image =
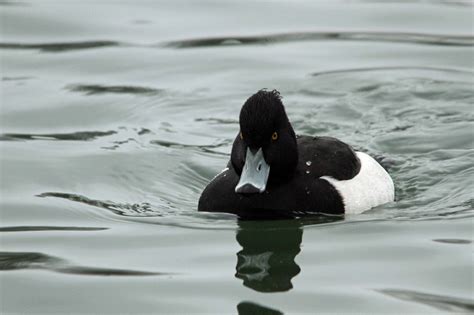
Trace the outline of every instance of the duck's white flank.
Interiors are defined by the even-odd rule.
[[[345,213],[350,214],[357,214],[382,204],[394,201],[394,185],[390,176],[381,165],[370,156],[362,152],[356,152],[361,164],[360,172],[353,178],[349,180],[338,180],[328,176],[320,177],[333,185],[340,194],[343,199],[345,207]]]

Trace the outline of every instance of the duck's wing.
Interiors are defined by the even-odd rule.
[[[360,161],[352,148],[347,144],[335,138],[329,137],[318,137],[300,136],[297,138],[299,155],[299,163],[298,168],[303,172],[310,172],[314,177],[329,176],[338,180],[347,180],[352,178],[359,173],[361,166]]]

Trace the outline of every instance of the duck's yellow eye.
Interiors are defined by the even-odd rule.
[[[272,140],[274,141],[278,139],[278,133],[276,132],[275,131],[272,135]]]
[[[243,139],[243,136],[241,131],[240,134],[240,138]]]

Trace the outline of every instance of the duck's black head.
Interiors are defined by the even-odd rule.
[[[285,180],[292,176],[297,165],[298,157],[297,146],[295,134],[287,116],[278,91],[260,90],[249,98],[242,107],[239,120],[240,124],[240,131],[234,142],[231,155],[231,161],[234,168],[241,178],[236,188],[236,193],[251,193],[264,192],[268,182],[273,182]]]

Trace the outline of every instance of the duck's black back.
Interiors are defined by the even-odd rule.
[[[351,147],[337,139],[326,137],[314,137],[302,136],[297,138],[298,148],[298,164],[294,173],[290,178],[283,180],[272,180],[270,171],[270,178],[265,192],[254,194],[235,194],[235,187],[239,181],[239,177],[233,168],[230,162],[228,166],[228,170],[218,175],[204,190],[199,201],[198,211],[234,213],[242,217],[258,217],[293,216],[301,213],[318,212],[337,214],[344,214],[344,205],[341,197],[334,187],[325,180],[319,177],[328,176],[341,180],[351,179],[360,171],[360,163]]]

